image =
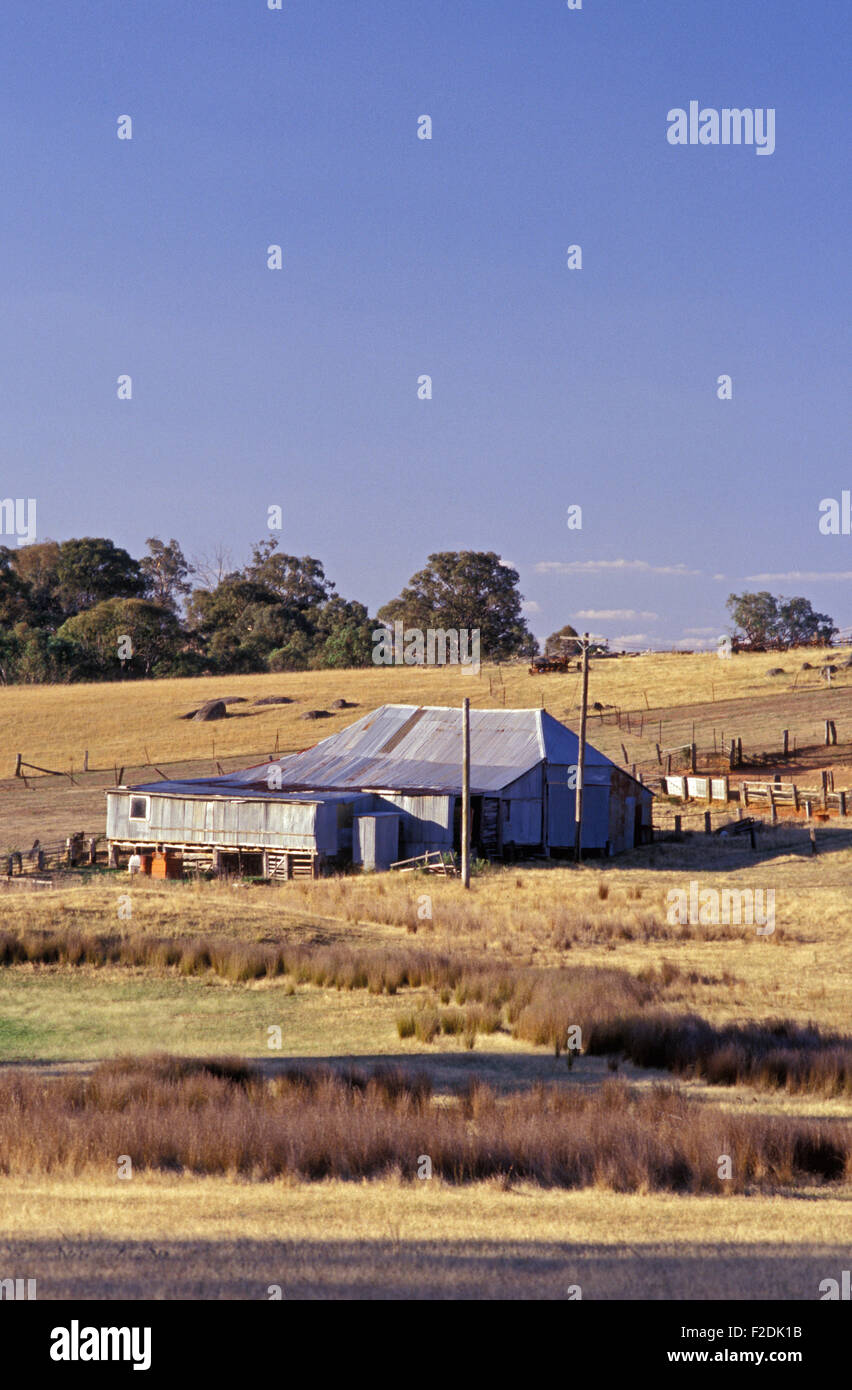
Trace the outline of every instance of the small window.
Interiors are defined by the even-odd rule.
[[[130,805],[129,820],[147,820],[148,816],[149,798],[144,796],[132,796],[130,800]]]

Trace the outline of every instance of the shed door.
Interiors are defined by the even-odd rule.
[[[479,842],[482,850],[488,853],[496,853],[499,841],[499,819],[500,803],[498,798],[483,797]]]

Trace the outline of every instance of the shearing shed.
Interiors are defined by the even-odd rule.
[[[137,849],[145,867],[162,876],[203,869],[276,878],[318,874],[354,864],[376,869],[433,851],[452,851],[460,848],[462,715],[458,708],[384,705],[305,751],[219,777],[114,788],[107,791],[107,832],[113,862]],[[472,843],[475,854],[483,858],[572,857],[575,837],[575,791],[579,744],[577,734],[541,709],[470,710]],[[652,793],[587,742],[584,766],[583,853],[611,855],[648,841],[652,835]]]

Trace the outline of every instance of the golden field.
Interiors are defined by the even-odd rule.
[[[468,695],[474,707],[528,708],[543,705],[559,719],[570,709],[574,718],[580,694],[578,673],[531,676],[526,666],[483,667],[479,675],[462,674],[458,668],[429,669],[396,667],[55,686],[9,686],[0,688],[0,741],[7,764],[0,775],[14,773],[14,753],[21,751],[25,759],[59,771],[80,770],[88,748],[90,769],[177,763],[198,759],[267,756],[278,738],[281,753],[302,749],[348,725],[361,714],[383,703],[458,705]],[[795,699],[815,699],[849,696],[852,671],[840,670],[828,692],[815,671],[799,673],[803,660],[819,661],[811,648],[797,652],[740,655],[724,661],[712,654],[652,654],[591,662],[590,701],[646,714],[647,737],[654,740],[652,710],[667,718],[680,707],[747,700],[757,713],[763,701],[780,693]],[[179,718],[209,699],[242,696],[248,703],[229,706],[229,719],[201,724]],[[338,697],[354,702],[359,708],[330,712],[330,718],[305,724],[299,719],[306,709],[325,709]],[[253,700],[274,695],[288,696],[293,705],[253,707]],[[589,736],[604,749],[609,730],[591,719]],[[784,678],[768,678],[766,673],[779,665],[786,670]],[[847,653],[837,651],[830,658],[840,665]]]
[[[368,1181],[254,1180],[143,1171],[126,1183],[108,1173],[0,1178],[0,1258],[39,1277],[39,1296],[265,1298],[279,1284],[285,1298],[567,1297],[571,1284],[598,1298],[815,1298],[819,1281],[842,1267],[850,1207],[849,1183],[816,1183],[742,1195],[549,1189],[526,1182],[423,1183],[394,1174]],[[247,946],[284,941],[339,952],[424,950],[523,968],[616,967],[634,977],[670,971],[662,1006],[675,1016],[694,1013],[718,1026],[785,1018],[848,1034],[852,949],[847,887],[852,871],[852,836],[840,823],[820,828],[821,854],[811,858],[804,830],[783,823],[760,835],[757,854],[741,843],[696,837],[652,845],[603,864],[495,867],[475,878],[467,895],[457,881],[373,876],[274,885],[133,882],[115,873],[39,892],[0,891],[0,933],[229,940]],[[598,1091],[612,1070],[603,1056],[562,1057],[504,1029],[478,1035],[471,1050],[458,1034],[428,1042],[398,1035],[399,1016],[434,1003],[431,989],[342,990],[280,977],[241,981],[213,972],[186,975],[169,966],[26,963],[0,967],[0,1055],[6,1074],[84,1075],[101,1059],[154,1052],[255,1058],[269,1068],[312,1059],[392,1064],[429,1074],[440,1098],[474,1078],[508,1093],[541,1084]],[[150,779],[150,763],[199,774],[256,760],[311,745],[382,702],[456,704],[538,706],[573,724],[578,676],[531,677],[523,667],[467,677],[451,672],[376,670],[0,691],[0,713],[11,774],[14,750],[47,767],[74,767],[77,783],[46,777],[0,783],[0,835],[7,845],[103,824],[103,790],[121,765],[127,781]],[[752,729],[755,743],[778,723],[815,734],[828,701],[843,741],[848,672],[828,692],[810,671],[798,680],[799,655],[743,657],[658,655],[593,663],[590,699],[642,714],[643,733],[592,717],[589,738],[612,756],[653,753],[655,712],[675,739],[690,729]],[[849,1123],[849,1103],[839,1096],[743,1085],[718,1086],[686,1076],[676,1087],[719,1120],[720,1144],[727,1116]],[[699,886],[775,890],[775,932],[759,937],[752,926],[673,928],[667,921],[668,893]],[[212,697],[288,695],[291,706],[231,705],[227,721],[201,725],[177,717]],[[617,1074],[643,1095],[673,1076],[621,1059]],[[308,725],[298,715],[342,697],[358,705]],[[282,1052],[268,1051],[269,1025],[282,1027]],[[431,919],[417,917],[423,893],[430,898]],[[86,747],[92,772],[76,776]],[[783,679],[765,675],[776,664],[786,668]]]

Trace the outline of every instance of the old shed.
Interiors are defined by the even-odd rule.
[[[272,877],[318,872],[353,862],[384,867],[395,844],[395,858],[409,858],[429,851],[459,849],[461,786],[461,712],[458,708],[385,705],[307,750],[221,777],[111,789],[107,794],[107,833],[114,855],[138,846],[181,856],[186,868],[211,867]],[[578,736],[543,710],[471,710],[471,794],[473,847],[480,857],[569,856],[573,853]],[[650,839],[653,793],[590,745],[586,745],[582,846],[585,853],[615,854]]]

